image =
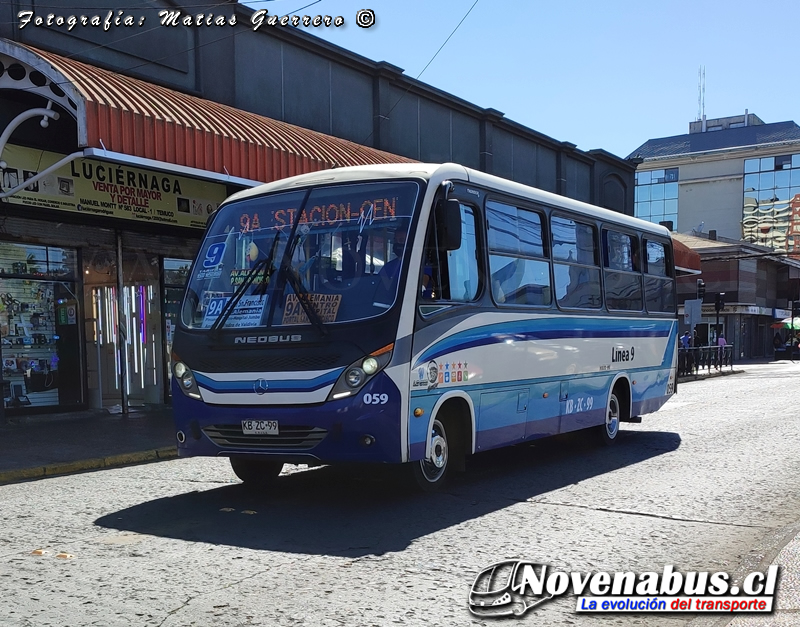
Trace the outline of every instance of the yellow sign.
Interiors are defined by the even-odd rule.
[[[6,199],[9,203],[160,224],[199,228],[205,228],[208,217],[228,195],[225,185],[91,159],[76,159]],[[2,189],[7,191],[60,160],[65,155],[9,145],[3,151],[2,159],[9,163],[2,176]]]
[[[335,321],[341,300],[341,294],[307,294],[302,297],[319,315],[322,322],[331,322]],[[282,324],[287,325],[309,324],[309,320],[296,294],[287,294],[285,302],[283,321]]]

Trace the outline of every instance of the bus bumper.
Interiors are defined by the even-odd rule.
[[[173,406],[178,452],[180,457],[250,455],[267,456],[286,463],[380,462],[397,463],[402,462],[399,391],[384,373],[380,373],[355,395],[343,399],[312,405],[277,406],[273,405],[213,405],[189,398],[173,383]],[[245,435],[242,423],[246,420],[278,421],[278,435]],[[364,397],[375,397],[382,393],[390,398],[385,404],[365,404]]]

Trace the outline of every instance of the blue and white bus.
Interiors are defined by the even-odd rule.
[[[671,236],[664,227],[452,164],[403,164],[344,168],[288,178],[235,194],[212,216],[189,281],[173,346],[173,402],[180,456],[227,456],[239,479],[259,486],[275,480],[284,463],[326,464],[357,461],[406,464],[422,489],[437,489],[471,454],[556,434],[591,428],[604,443],[617,441],[621,421],[637,422],[663,405],[675,391],[677,333],[675,277]]]

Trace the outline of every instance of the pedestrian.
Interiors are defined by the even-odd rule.
[[[689,348],[690,348],[691,339],[688,330],[680,338],[679,363],[679,374],[684,375],[690,374],[690,368],[689,364],[690,354]]]
[[[720,333],[717,341],[718,349],[718,357],[717,362],[716,369],[719,370],[724,358],[725,351],[725,347],[727,344],[724,334]]]

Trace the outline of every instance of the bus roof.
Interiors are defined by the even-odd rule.
[[[512,195],[575,211],[594,218],[611,222],[637,230],[671,238],[670,232],[666,227],[610,210],[482,172],[453,163],[438,164],[424,163],[399,163],[347,167],[313,172],[279,180],[238,192],[226,200],[224,204],[278,191],[285,191],[309,185],[326,184],[411,177],[439,181],[450,179],[468,182]]]

